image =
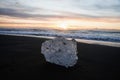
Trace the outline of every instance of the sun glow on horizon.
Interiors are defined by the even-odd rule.
[[[91,0],[90,4],[89,2],[88,4],[89,0],[82,0],[78,1],[74,0],[31,0],[33,1],[27,0],[0,0],[0,28],[17,28],[38,29],[48,29],[64,31],[75,30],[81,30],[86,29],[84,30],[93,29],[106,29],[120,30],[120,4],[119,0]]]
[[[63,30],[67,30],[69,26],[68,24],[63,22],[64,23],[61,23],[57,24],[57,27],[62,29]]]

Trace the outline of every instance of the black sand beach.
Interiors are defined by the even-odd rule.
[[[79,60],[75,66],[67,69],[67,68],[53,64],[47,63],[44,58],[44,57],[41,53],[41,43],[48,39],[39,38],[25,37],[20,36],[16,36],[0,35],[0,76],[5,78],[7,79],[11,79],[15,78],[16,80],[19,79],[31,79],[36,80],[34,79],[45,80],[88,80],[120,80],[120,79],[118,79],[120,76],[120,48],[116,47],[113,47],[98,45],[93,44],[77,43],[78,53]]]

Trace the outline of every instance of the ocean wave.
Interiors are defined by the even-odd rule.
[[[56,37],[59,36],[63,36],[69,38],[83,39],[92,40],[105,41],[116,42],[120,42],[120,32],[118,31],[104,31],[100,30],[102,31],[98,30],[86,30],[74,31],[62,32],[51,30],[34,30],[26,29],[28,30],[24,29],[0,29],[0,34],[16,34],[20,35],[18,34],[23,35],[28,35],[43,36],[52,36]]]

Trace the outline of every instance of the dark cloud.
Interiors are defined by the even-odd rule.
[[[0,8],[0,15],[4,15],[12,17],[26,18],[64,18],[66,16],[58,15],[51,15],[47,14],[49,15],[39,14],[31,14],[26,12],[18,11],[14,9],[6,8]]]
[[[107,17],[120,17],[120,0],[63,0],[64,3],[68,3],[68,5],[66,5],[70,8],[64,7],[66,8],[60,7],[64,9],[60,11],[59,10],[60,9],[57,9],[57,7],[50,6],[51,7],[51,11],[48,7],[50,4],[47,6],[47,5],[42,7],[38,5],[36,7],[34,4],[34,7],[30,5],[31,4],[32,4],[32,2],[30,2],[30,4],[27,5],[23,2],[23,3],[19,0],[14,1],[10,0],[1,0],[0,7],[0,15],[4,15],[13,17],[28,18],[38,18],[42,19],[53,18],[63,18],[80,17],[88,17],[92,18]],[[58,10],[57,12],[54,10]],[[83,12],[81,11],[84,10]],[[41,2],[40,4],[42,4]],[[106,1],[108,2],[105,2]],[[115,2],[116,1],[118,2]],[[59,8],[59,5],[58,7]]]
[[[14,8],[16,9],[12,8],[0,8],[0,15],[3,15],[12,17],[27,18],[38,18],[43,20],[51,18],[74,18],[85,17],[92,18],[96,18],[105,17],[103,18],[107,17],[103,15],[104,16],[99,16],[83,14],[71,12],[63,11],[58,11],[41,8],[37,8],[31,7],[29,8],[20,8],[18,9]],[[36,10],[39,10],[40,13],[38,14],[31,14],[31,11],[35,12],[34,11],[36,12]],[[53,14],[48,14],[50,13],[46,14],[43,13],[47,11],[49,11],[53,12]],[[104,6],[100,6],[96,5],[98,9],[99,8],[104,8]],[[55,15],[54,13],[60,13],[59,15]],[[119,5],[115,7],[116,8],[118,8]]]
[[[13,9],[7,8],[0,8],[0,15],[3,15],[15,17],[29,17],[27,14],[23,13],[21,13]]]
[[[47,14],[49,15],[39,14],[34,14],[26,13],[22,11],[18,11],[14,9],[6,8],[0,8],[0,15],[4,15],[12,17],[26,18],[39,18],[43,19],[52,18],[65,18],[78,17],[83,17],[81,16],[88,17],[94,17],[95,19],[95,16],[91,16],[82,14],[80,14],[69,12],[55,11],[62,14],[60,15],[51,15]]]

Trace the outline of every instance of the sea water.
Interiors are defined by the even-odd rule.
[[[0,28],[0,34],[8,35],[21,36],[33,37],[42,38],[47,38],[52,39],[59,36],[63,36],[67,38],[68,39],[74,38],[77,42],[80,42],[90,44],[104,45],[107,46],[120,47],[120,31],[116,30],[84,30],[64,31],[49,30],[37,29],[6,29],[2,28],[1,30]]]
[[[90,40],[102,41],[115,42],[120,43],[120,31],[114,30],[78,30],[74,31],[76,30],[72,31],[63,31],[49,30],[35,29],[0,29],[0,34],[9,34],[24,35],[28,35],[41,36],[52,37],[63,36],[69,38],[81,39]]]

